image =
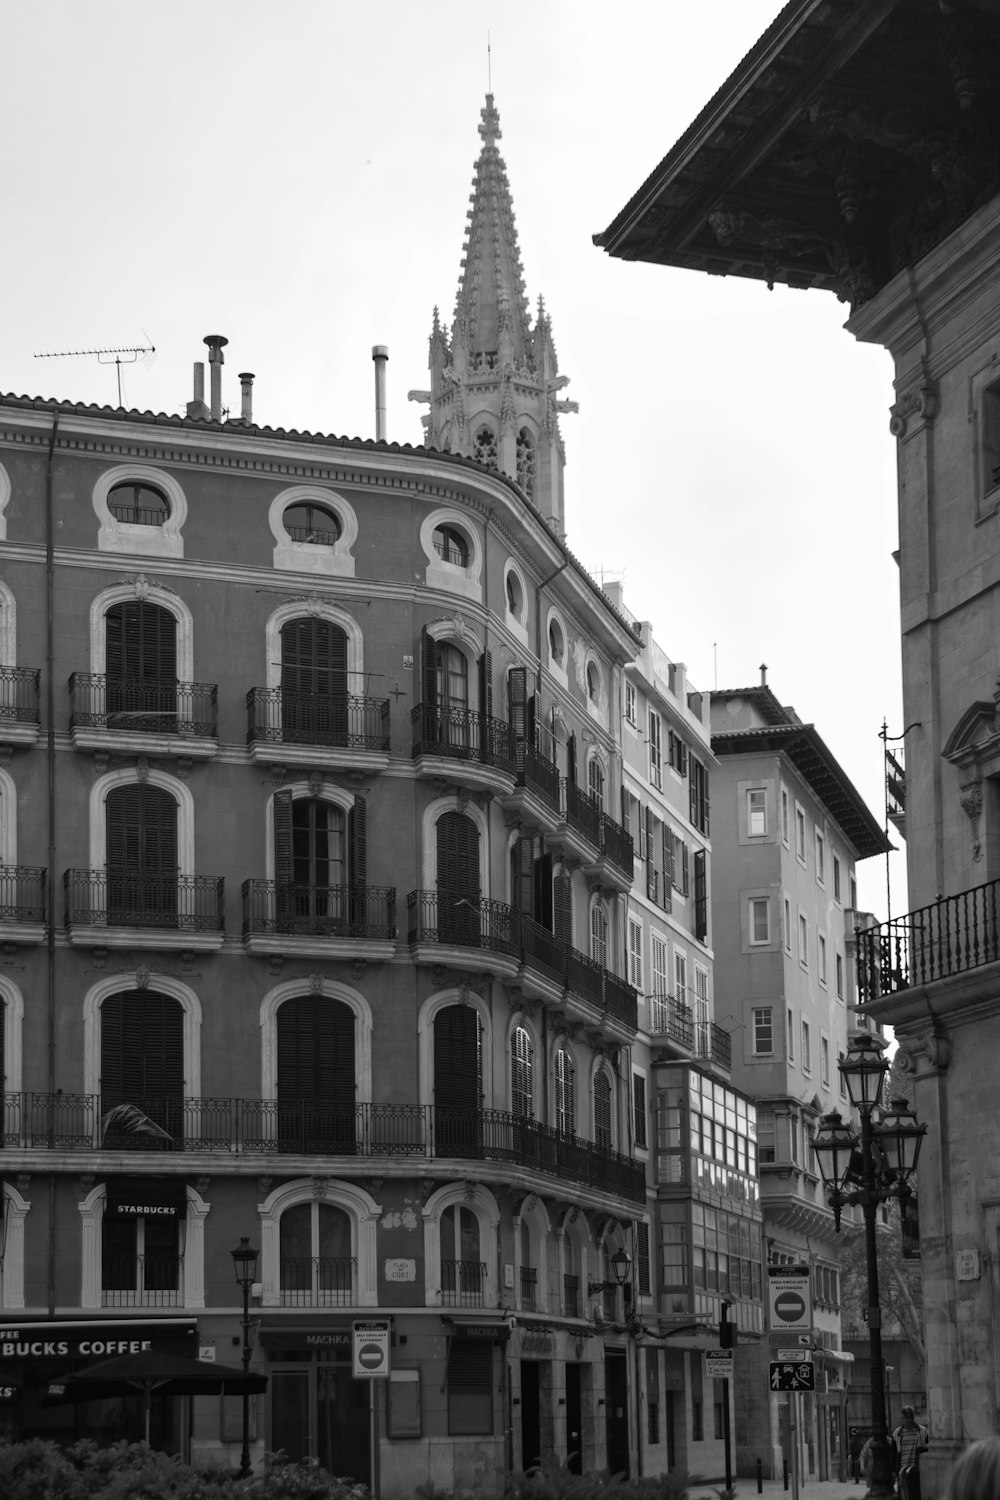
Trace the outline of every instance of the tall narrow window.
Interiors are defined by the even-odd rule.
[[[787,1059],[790,1063],[794,1061],[794,1033],[793,1010],[789,1007],[786,1012],[786,1045]]]
[[[488,426],[484,425],[475,433],[472,457],[486,467],[494,470],[498,468],[498,452],[496,435]]]
[[[709,832],[709,793],[707,768],[692,755],[689,761],[690,819],[695,828],[707,836]]]
[[[752,1012],[753,1024],[753,1047],[754,1055],[761,1056],[773,1055],[773,1009],[770,1005],[765,1007],[754,1007]]]
[[[607,918],[602,906],[595,902],[591,914],[591,958],[606,970],[608,957],[607,946]]]
[[[626,720],[630,725],[635,726],[637,722],[637,702],[635,685],[631,682],[626,682],[625,689],[625,716]]]
[[[442,1279],[442,1303],[446,1306],[483,1307],[485,1267],[482,1257],[479,1220],[475,1213],[464,1205],[454,1204],[443,1209],[440,1222],[440,1244]]]
[[[177,733],[178,729],[176,619],[168,610],[147,601],[133,600],[111,606],[105,618],[106,660],[106,710],[108,727],[133,732]]]
[[[799,919],[799,959],[800,965],[804,968],[808,968],[808,937],[807,920],[805,916],[800,914]]]
[[[523,428],[518,432],[516,451],[517,482],[529,500],[535,500],[535,450],[531,435],[527,428]]]
[[[528,1031],[522,1026],[516,1026],[511,1037],[511,1104],[513,1116],[522,1119],[532,1119],[534,1115],[533,1088],[533,1044]]]
[[[594,1111],[594,1142],[600,1149],[609,1150],[613,1149],[612,1111],[611,1106],[612,1090],[610,1077],[602,1067],[595,1076],[593,1089]]]
[[[345,746],[348,742],[347,635],[340,627],[326,620],[304,616],[287,622],[281,629],[281,675],[282,735],[285,742]]]
[[[129,990],[110,996],[101,1004],[100,1073],[101,1144],[107,1149],[152,1151],[174,1149],[183,1143],[184,1104],[183,1011],[178,1000],[146,990]]]
[[[478,946],[481,928],[480,910],[479,829],[470,817],[456,811],[447,811],[438,819],[436,827],[437,867],[437,933],[439,941],[464,946]]]
[[[832,859],[833,879],[833,895],[834,899],[838,904],[842,901],[841,863],[838,856],[834,854]]]
[[[811,1033],[809,1023],[803,1019],[801,1029],[801,1064],[803,1071],[807,1073],[811,1072]]]
[[[106,801],[106,862],[108,923],[112,926],[152,927],[175,927],[177,923],[178,859],[177,804],[170,792],[149,783],[135,783],[111,789]]]
[[[781,788],[781,833],[782,841],[787,848],[789,842],[789,797],[786,788]]]
[[[653,1032],[661,1032],[667,1030],[667,1001],[669,992],[668,956],[667,943],[658,933],[651,933],[651,975],[652,979],[651,1024]]]
[[[344,1002],[310,994],[286,1000],[277,1010],[277,1105],[279,1149],[292,1152],[354,1154],[356,1136],[355,1016]]]
[[[592,757],[588,763],[588,789],[591,796],[603,811],[605,791],[605,779],[603,767],[596,757]]]
[[[796,807],[795,814],[796,842],[796,855],[799,861],[804,864],[806,857],[806,829],[804,812],[800,807]]]
[[[818,934],[817,939],[817,969],[819,982],[825,986],[827,983],[827,945],[825,936]]]
[[[837,998],[843,1000],[845,996],[844,981],[845,983],[844,959],[842,954],[837,953],[835,958],[836,978],[836,990]]]
[[[769,902],[768,897],[754,897],[749,900],[750,916],[750,943],[756,945],[768,944],[770,939]]]
[[[434,1113],[436,1140],[439,1151],[456,1156],[477,1156],[481,1154],[483,1078],[482,1061],[482,1023],[475,1007],[456,1004],[439,1009],[434,1019]]]
[[[816,880],[821,885],[825,883],[826,848],[824,834],[817,828],[815,834],[815,850]]]
[[[766,789],[762,788],[747,789],[747,832],[750,837],[760,837],[766,835],[767,831],[766,808]]]
[[[675,995],[679,1002],[687,1004],[689,999],[688,994],[687,979],[686,956],[683,952],[675,950],[674,955],[675,979]]]
[[[282,1213],[279,1225],[279,1278],[281,1305],[296,1307],[321,1306],[350,1306],[354,1300],[355,1259],[352,1254],[351,1224],[347,1214],[337,1206],[316,1202],[291,1205]]]
[[[662,723],[660,714],[650,708],[648,717],[649,775],[651,783],[658,788],[662,787]]]
[[[821,1037],[821,1081],[824,1086],[828,1087],[830,1083],[830,1047],[829,1040],[825,1037]]]
[[[642,927],[641,923],[629,917],[628,928],[629,950],[629,981],[635,989],[641,993],[643,989]]]
[[[575,1134],[575,1069],[571,1055],[565,1048],[561,1048],[556,1052],[555,1063],[555,1092],[556,1126],[560,1133],[571,1136]]]
[[[642,1074],[633,1073],[633,1101],[634,1133],[635,1145],[644,1150],[647,1146],[646,1105],[646,1080]]]

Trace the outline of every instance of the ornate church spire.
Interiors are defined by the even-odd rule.
[[[471,456],[517,480],[528,499],[561,534],[564,528],[563,501],[564,452],[557,413],[576,409],[575,403],[558,400],[556,393],[569,382],[558,374],[550,321],[540,299],[537,323],[532,327],[505,164],[496,144],[501,135],[499,117],[490,92],[478,126],[482,144],[476,164],[451,338],[444,333],[435,308],[429,353],[431,390],[410,392],[414,399],[429,401],[430,411],[424,422],[427,444]]]

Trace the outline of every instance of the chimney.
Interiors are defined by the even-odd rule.
[[[760,666],[760,686],[763,688],[767,686],[767,665],[762,663]]]
[[[247,426],[252,425],[252,389],[254,374],[249,372],[241,372],[239,376],[241,387],[242,404],[241,415],[242,422]]]
[[[372,348],[372,357],[375,367],[376,440],[383,442],[386,438],[386,367],[388,360],[388,350],[386,346],[379,345]]]
[[[204,364],[200,362],[194,362],[194,385],[193,400],[187,403],[186,413],[189,418],[204,419],[209,418],[209,411],[204,401]]]
[[[222,351],[229,339],[219,335],[204,336],[203,342],[209,347],[210,382],[211,392],[211,419],[218,422],[222,420],[222,397],[221,384],[224,359]]]

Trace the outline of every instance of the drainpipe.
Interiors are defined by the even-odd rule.
[[[47,953],[47,1089],[49,1097],[49,1146],[54,1144],[52,1137],[53,1121],[52,1113],[56,1074],[55,1065],[56,1027],[55,1002],[55,934],[53,878],[56,862],[54,683],[54,509],[53,484],[54,454],[60,415],[56,409],[49,438],[46,472],[46,656],[47,852],[47,878],[48,892],[46,933]],[[54,1315],[56,1303],[56,1273],[55,1250],[56,1218],[56,1180],[54,1171],[49,1173],[48,1198],[48,1260],[47,1297],[49,1314]]]

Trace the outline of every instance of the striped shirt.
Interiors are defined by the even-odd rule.
[[[918,1466],[918,1453],[928,1445],[928,1429],[916,1423],[911,1427],[903,1425],[896,1428],[891,1436],[897,1447],[899,1469]]]

